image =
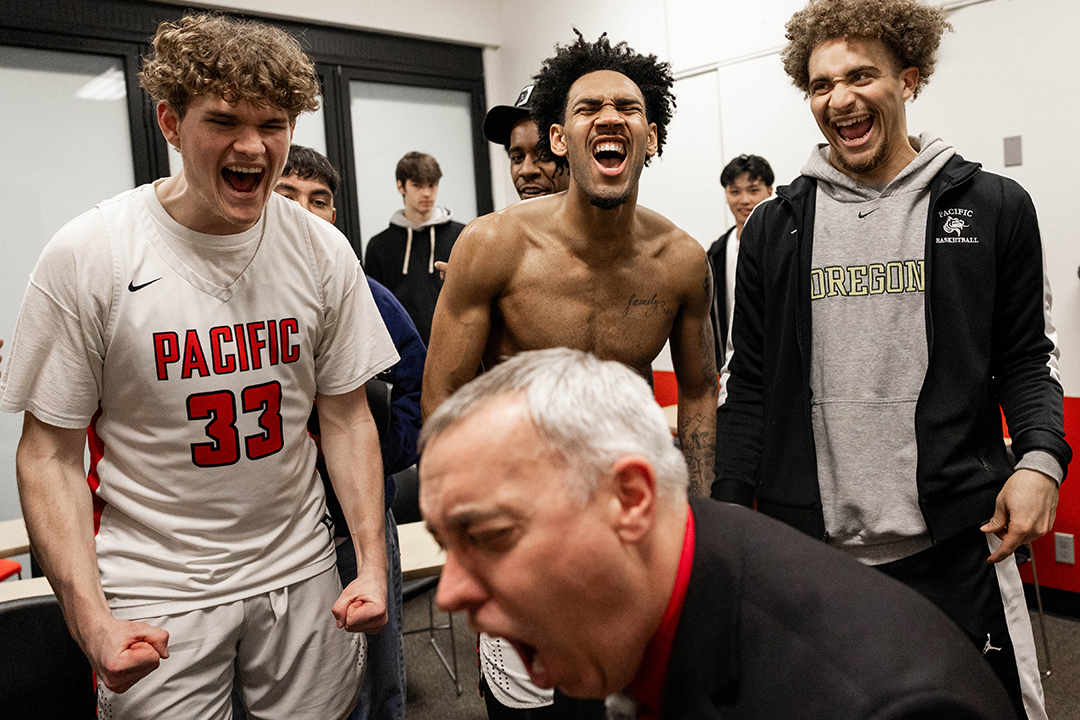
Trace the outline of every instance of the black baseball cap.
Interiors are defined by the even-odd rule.
[[[509,144],[512,129],[518,123],[530,117],[530,103],[534,85],[528,85],[522,89],[513,105],[498,105],[493,107],[487,112],[483,125],[483,133],[488,140],[505,146]]]

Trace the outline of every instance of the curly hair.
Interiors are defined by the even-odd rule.
[[[557,46],[553,56],[545,60],[539,73],[533,77],[535,83],[531,101],[531,112],[538,126],[539,141],[537,147],[538,155],[545,160],[554,160],[559,167],[567,166],[566,158],[554,156],[550,148],[549,134],[552,124],[564,124],[567,99],[571,87],[578,78],[595,71],[610,70],[623,74],[636,84],[644,97],[646,118],[649,123],[655,123],[657,130],[657,155],[662,154],[667,134],[667,127],[675,111],[675,96],[671,91],[674,81],[669,63],[659,61],[656,55],[642,55],[630,48],[625,41],[612,46],[605,32],[595,43],[588,43],[575,27],[578,38],[572,45]]]
[[[278,28],[254,21],[229,18],[215,13],[187,14],[177,22],[162,22],[153,39],[153,55],[144,59],[139,77],[140,85],[157,101],[166,101],[182,119],[191,98],[201,95],[219,96],[232,103],[244,100],[259,108],[269,104],[285,109],[291,121],[301,113],[318,109],[320,89],[313,63],[294,38]]]
[[[808,66],[811,53],[819,43],[831,39],[876,38],[881,40],[899,64],[899,68],[916,67],[919,71],[919,77],[913,94],[914,98],[926,84],[935,68],[937,51],[943,32],[954,29],[947,20],[944,8],[927,6],[915,0],[810,0],[805,8],[795,13],[785,26],[788,43],[781,55],[784,68],[796,87],[809,96],[809,75]]]

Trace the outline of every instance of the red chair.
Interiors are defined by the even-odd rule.
[[[17,575],[18,579],[22,579],[21,573],[22,569],[21,564],[16,561],[8,559],[0,559],[0,581],[6,580],[13,575]]]

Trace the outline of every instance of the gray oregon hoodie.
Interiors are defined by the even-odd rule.
[[[831,542],[871,565],[904,558],[930,546],[929,533],[918,504],[914,411],[928,364],[924,308],[924,267],[925,233],[931,181],[956,151],[938,138],[925,134],[910,141],[919,154],[891,182],[880,188],[866,186],[841,173],[829,163],[829,145],[816,147],[802,173],[818,180],[811,274],[812,350],[810,379],[812,418],[825,523]]]

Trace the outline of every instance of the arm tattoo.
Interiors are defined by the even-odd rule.
[[[700,341],[703,360],[703,378],[706,384],[717,384],[716,372],[718,367],[716,355],[716,347],[711,316],[707,314],[701,328]],[[705,282],[704,286],[707,301],[712,305],[712,275],[710,263],[706,262]]]
[[[679,434],[680,444],[688,466],[690,482],[689,492],[692,497],[709,497],[713,480],[715,445],[715,430],[710,430],[701,416],[697,415],[687,422]]]
[[[686,421],[685,427],[680,427],[680,438],[687,461],[690,478],[690,492],[693,497],[709,497],[714,477],[714,462],[716,438],[714,421],[715,415],[707,419],[698,414]],[[715,349],[711,317],[707,314],[702,322],[699,338],[702,364],[701,371],[704,385],[713,389],[712,397],[715,403],[717,383]],[[712,273],[710,263],[706,262],[703,286],[706,300],[711,306],[712,292]]]

